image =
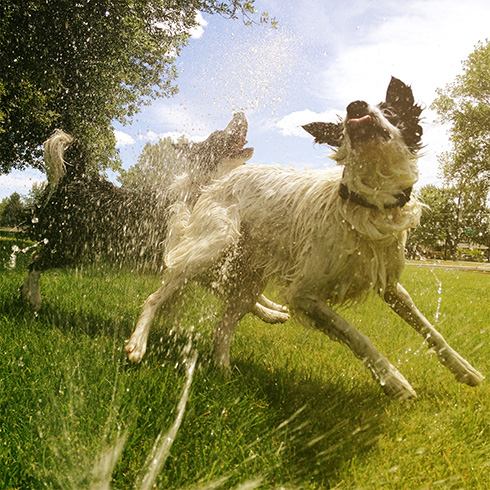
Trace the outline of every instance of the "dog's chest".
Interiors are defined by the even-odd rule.
[[[291,286],[296,294],[313,294],[333,304],[338,304],[363,298],[370,292],[380,293],[386,289],[387,284],[397,283],[404,265],[403,244],[402,236],[399,241],[394,237],[392,241],[381,243],[361,238],[353,231],[344,235],[341,240],[337,240],[333,237],[324,237],[315,241],[307,258],[301,268],[303,272]]]

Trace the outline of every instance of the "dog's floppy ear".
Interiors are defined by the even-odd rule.
[[[315,138],[315,142],[321,144],[327,144],[334,147],[338,147],[341,146],[343,138],[343,127],[342,123],[335,123],[315,122],[301,126]]]
[[[415,106],[413,93],[411,87],[407,85],[399,79],[392,77],[386,93],[386,104],[393,108],[397,113],[409,111]]]
[[[402,132],[405,140],[407,144],[412,150],[416,150],[420,149],[421,143],[421,138],[423,131],[419,123],[422,110],[421,106],[415,103],[413,93],[411,87],[407,85],[397,78],[392,77],[386,93],[386,102],[380,106],[387,106],[394,113],[393,122]]]

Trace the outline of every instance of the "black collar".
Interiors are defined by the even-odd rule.
[[[339,189],[339,195],[342,199],[347,200],[366,208],[373,209],[379,209],[377,206],[369,202],[366,198],[361,195],[349,190],[346,184],[341,183]],[[396,200],[396,202],[392,204],[385,204],[383,209],[392,209],[396,207],[403,207],[410,199],[412,187],[408,187],[400,193],[393,196]]]

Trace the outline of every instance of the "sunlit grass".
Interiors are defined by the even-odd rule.
[[[490,427],[488,413],[490,394],[487,381],[477,390],[458,383],[427,349],[421,338],[376,298],[341,313],[368,336],[417,389],[419,399],[402,403],[387,398],[363,367],[346,348],[313,331],[303,329],[291,321],[283,325],[267,325],[249,314],[240,324],[232,348],[232,374],[227,377],[209,365],[210,335],[219,314],[220,305],[200,289],[194,287],[185,304],[177,306],[173,316],[162,317],[150,337],[149,351],[140,367],[126,362],[123,346],[135,323],[145,297],[159,285],[159,277],[103,267],[52,270],[42,276],[44,309],[36,316],[18,300],[18,289],[24,278],[27,260],[20,259],[15,270],[0,270],[0,489],[93,488],[93,469],[99,459],[121,440],[126,443],[113,472],[112,489],[132,489],[156,437],[172,424],[185,378],[183,363],[190,335],[201,365],[195,376],[185,418],[155,488],[193,488],[221,482],[220,488],[235,488],[246,482],[262,488],[353,489],[486,488],[490,479]],[[408,266],[402,280],[420,308],[448,340],[450,344],[487,376],[490,371],[490,302],[490,275]],[[11,252],[8,244],[0,258]]]

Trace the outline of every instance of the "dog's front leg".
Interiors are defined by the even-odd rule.
[[[421,313],[416,307],[408,292],[399,284],[387,290],[383,298],[389,306],[414,329],[424,337],[429,347],[434,349],[441,363],[449,369],[454,375],[457,381],[473,386],[481,385],[484,376],[475,369],[453,349],[449,345],[444,338],[430,323]]]
[[[136,363],[141,361],[146,351],[148,337],[151,325],[155,317],[157,312],[165,302],[172,300],[184,281],[184,274],[174,274],[169,269],[165,275],[160,288],[148,297],[144,304],[142,312],[135,328],[130,338],[127,342],[125,348],[129,360]]]
[[[331,339],[347,345],[352,351],[370,370],[375,380],[379,383],[386,394],[399,399],[416,398],[416,393],[407,381],[396,369],[379,351],[368,337],[360,332],[351,325],[320,300],[309,298],[308,299],[296,300],[293,307],[307,316],[314,324],[315,328],[327,334]]]

